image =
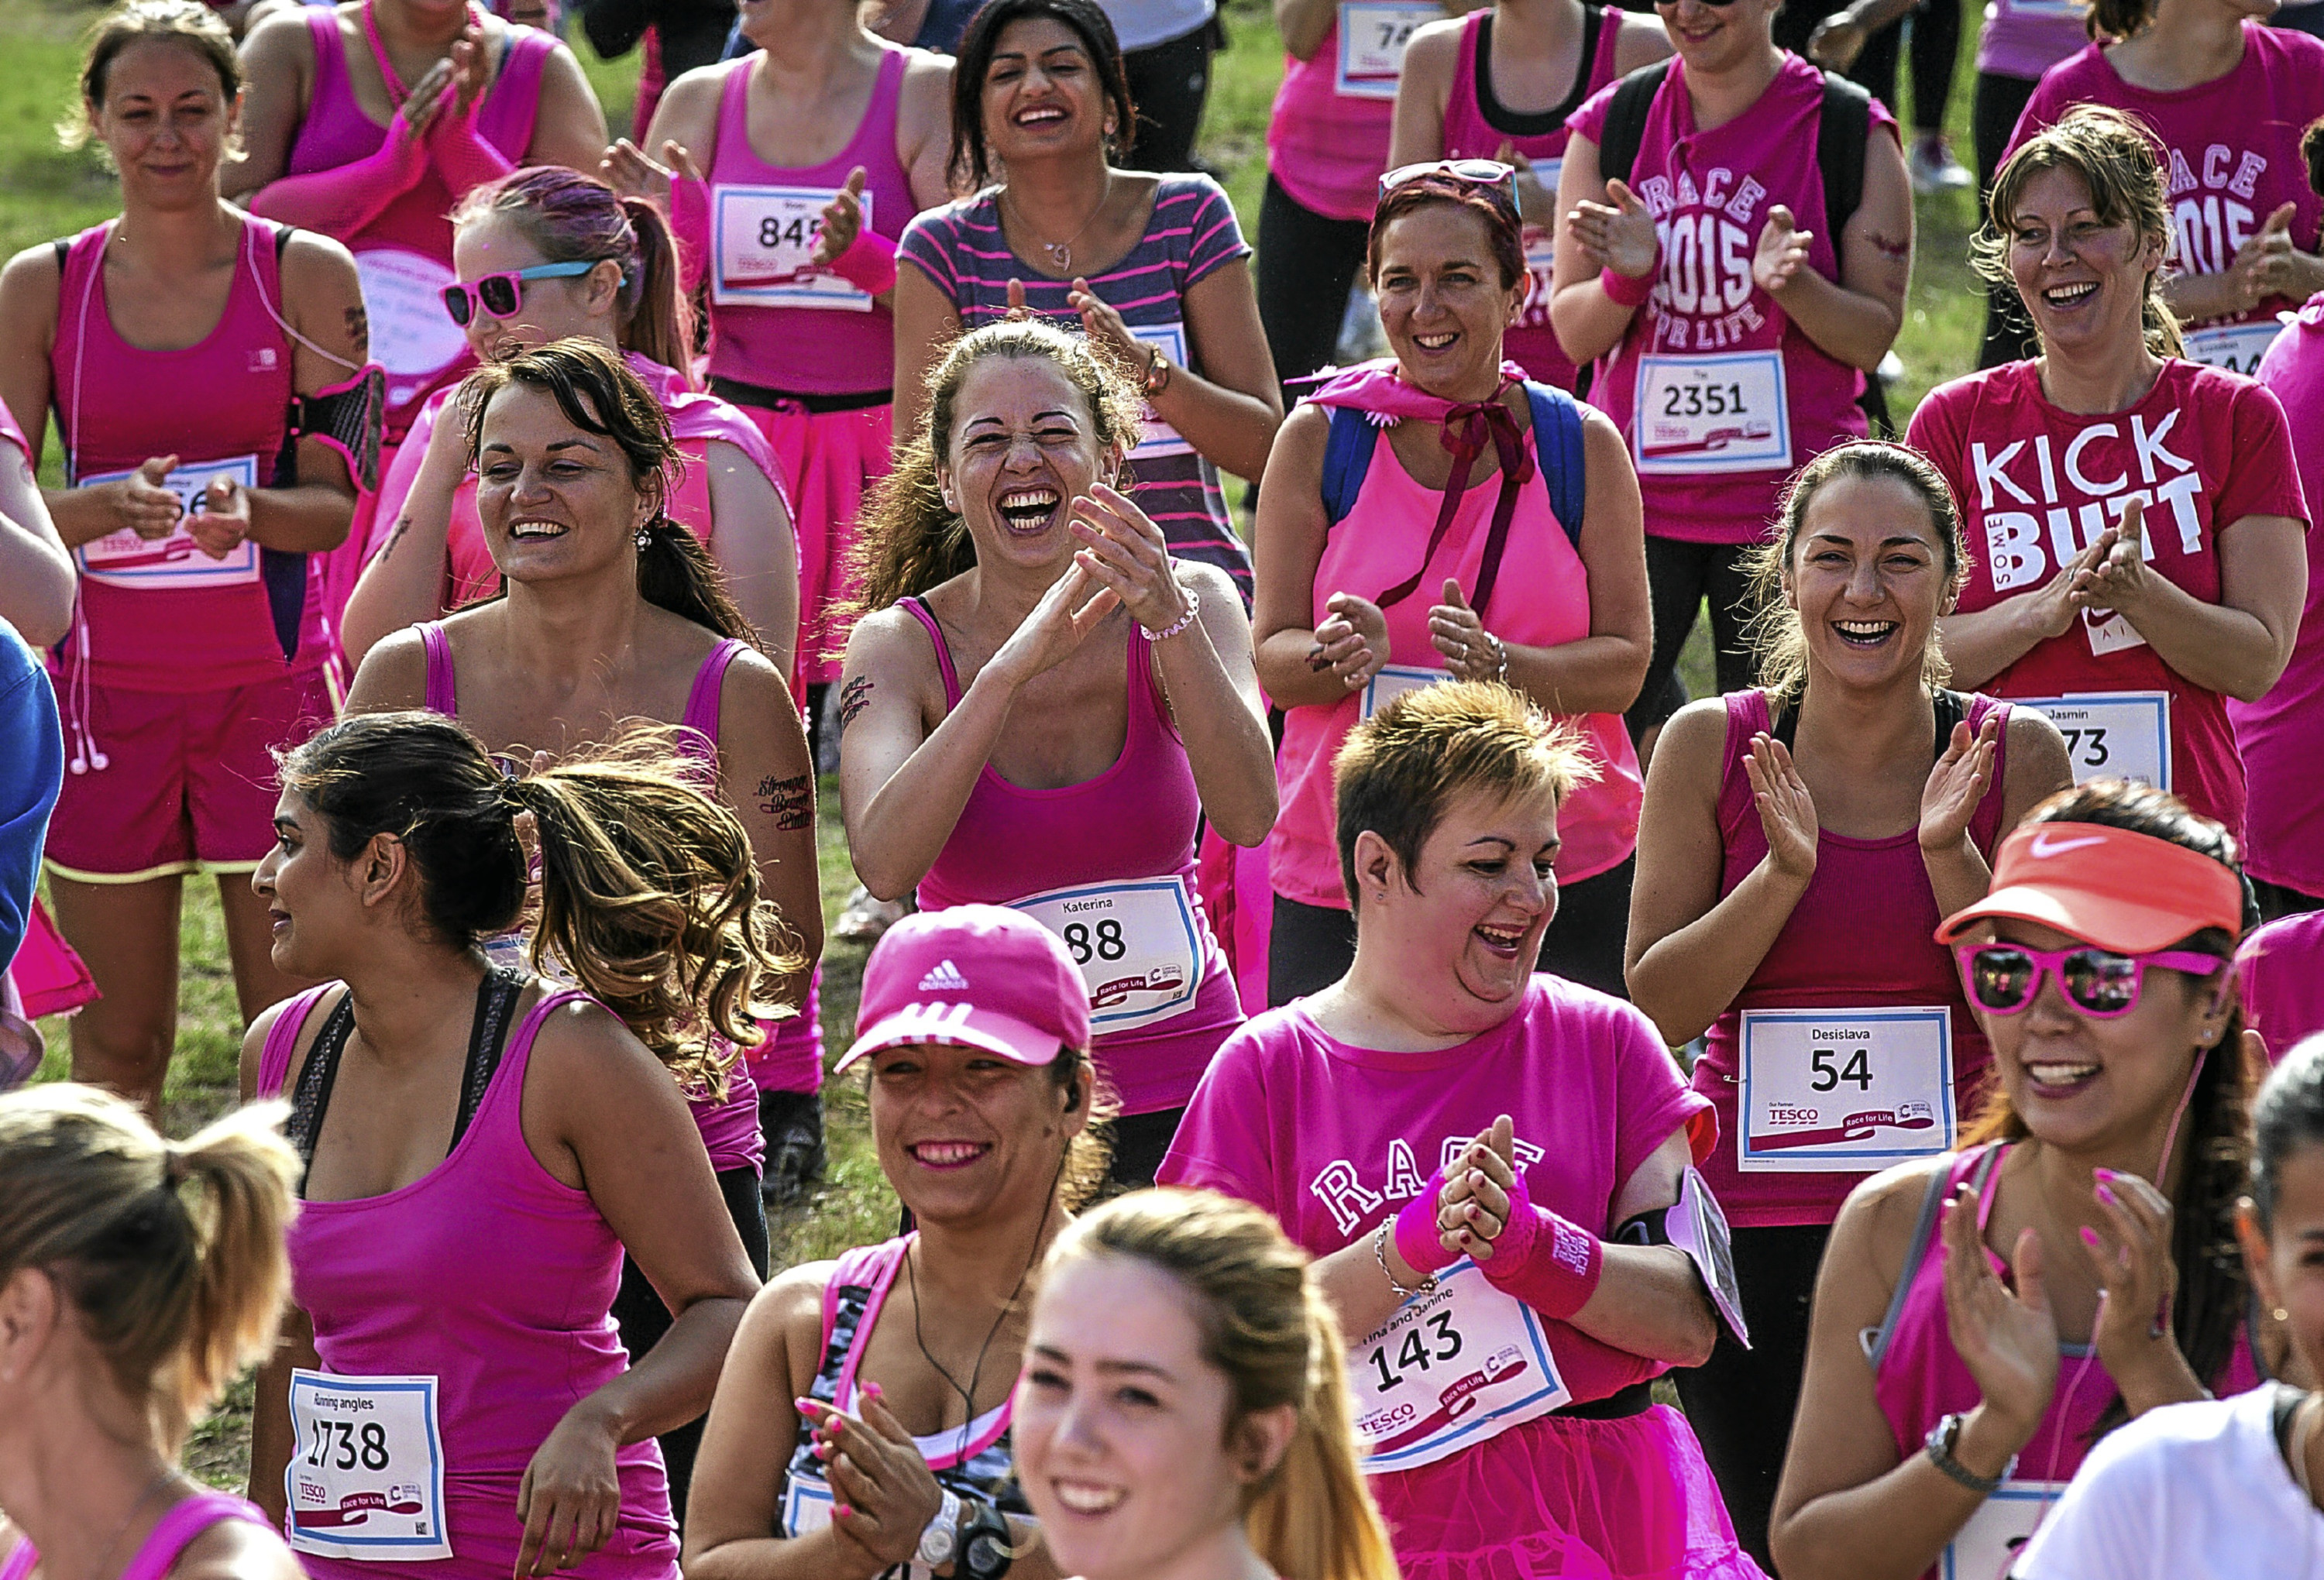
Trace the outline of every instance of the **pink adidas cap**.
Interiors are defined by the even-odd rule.
[[[974,1047],[1020,1064],[1042,1067],[1055,1061],[1063,1045],[1086,1050],[1091,1044],[1087,986],[1061,940],[1029,916],[1008,907],[969,905],[908,916],[890,929],[872,952],[862,980],[858,1037],[834,1069],[840,1071],[871,1053],[898,1045],[946,1043]]]

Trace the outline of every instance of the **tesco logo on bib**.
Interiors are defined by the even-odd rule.
[[[2190,556],[2202,551],[2205,513],[2197,508],[2203,482],[2194,463],[2169,446],[2182,411],[2173,409],[2150,427],[2144,413],[2093,420],[2060,444],[2050,433],[1997,446],[1974,441],[1968,449],[1991,581],[1997,592],[2039,583],[2095,541],[2106,528],[2117,523],[2128,501],[2137,499],[2145,513],[2144,558],[2154,559],[2158,542],[2174,533],[2181,552]]]

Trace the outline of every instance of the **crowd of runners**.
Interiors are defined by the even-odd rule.
[[[2206,1580],[2324,1574],[2324,591],[2310,584],[2308,497],[2324,473],[2324,5],[2255,0],[1992,0],[1978,41],[1972,173],[1945,143],[1960,1],[1274,0],[1285,55],[1254,215],[1194,155],[1223,22],[1212,0],[129,1],[93,20],[65,132],[117,180],[118,216],[5,262],[0,309],[0,1580]],[[241,1021],[241,1107],[186,1140],[164,1139],[187,879],[213,879]],[[1922,193],[1975,187],[1984,365],[1891,408]],[[857,1187],[826,1165],[825,1081],[856,1087],[900,1232],[802,1266],[771,1261],[770,1225]],[[846,1041],[825,1046],[820,828],[854,868],[834,936],[872,944]],[[180,1467],[189,1430],[254,1366],[247,1496],[212,1492]],[[610,128],[566,29],[647,58],[634,120]],[[1718,694],[1690,697],[1679,658],[1705,620]],[[62,1014],[70,1081],[39,1083],[42,1017]]]

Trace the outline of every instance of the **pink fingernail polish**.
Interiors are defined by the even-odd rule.
[[[865,1392],[868,1397],[874,1399],[883,1398],[883,1390],[880,1384],[874,1382],[867,1385]]]
[[[2084,1225],[2080,1231],[2080,1236],[2085,1245],[2094,1251],[2101,1250],[2102,1246],[2100,1238],[2093,1228]]]
[[[844,1519],[851,1517],[853,1511],[851,1506],[844,1504],[835,1504],[833,1511],[835,1518]]]
[[[2118,1177],[2116,1171],[2107,1168],[2093,1168],[2093,1174],[2096,1179],[2102,1181],[2110,1182]]]
[[[2118,1205],[2117,1199],[2109,1186],[2101,1184],[2097,1187],[2095,1194],[2098,1200],[2109,1206]]]

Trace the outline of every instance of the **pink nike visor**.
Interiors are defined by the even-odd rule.
[[[2043,924],[2102,949],[2130,955],[2156,951],[2209,927],[2240,936],[2243,919],[2243,885],[2236,871],[2218,860],[2158,837],[2095,823],[2049,820],[2019,827],[2002,842],[1996,861],[1988,896],[1946,919],[1934,934],[1937,942],[1950,944],[1981,918],[2006,917]]]

